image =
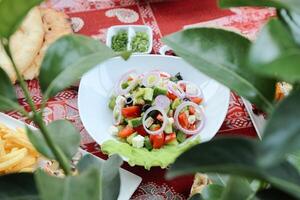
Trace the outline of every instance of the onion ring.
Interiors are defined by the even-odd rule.
[[[186,134],[190,135],[194,135],[200,132],[201,130],[204,126],[205,117],[204,116],[204,112],[202,108],[196,104],[192,102],[185,102],[181,104],[180,104],[176,110],[174,115],[174,119],[176,127],[180,130]],[[194,130],[189,130],[182,127],[178,120],[179,115],[181,110],[187,106],[193,106],[197,111],[201,113],[202,118],[203,117],[200,121],[200,123],[196,129]]]
[[[180,84],[182,83],[186,85],[189,84],[193,85],[197,90],[197,94],[190,94],[186,91],[185,93],[186,97],[190,98],[195,97],[199,97],[203,99],[203,93],[201,89],[202,88],[200,88],[195,84],[189,81],[185,81],[181,80],[182,81],[178,81],[177,85],[181,88]]]
[[[145,131],[151,135],[154,135],[161,134],[164,130],[167,124],[167,116],[164,110],[163,111],[160,107],[154,106],[147,109],[147,110],[143,117],[142,121],[144,129],[145,129]],[[155,110],[159,111],[162,114],[163,118],[163,123],[160,129],[155,131],[152,131],[147,128],[145,124],[146,119],[148,115],[151,111],[155,111]]]
[[[113,111],[113,123],[114,125],[118,125],[120,124],[122,119],[121,108],[119,105],[116,105]],[[115,114],[119,114],[118,115],[116,119]]]
[[[129,92],[135,85],[137,81],[138,80],[133,80],[131,84],[125,89],[122,88],[122,83],[127,79],[128,79],[129,76],[134,73],[135,74],[136,74],[136,70],[131,70],[122,75],[121,79],[118,82],[116,87],[117,91],[117,92],[119,95],[123,95],[129,93]]]
[[[173,94],[182,99],[185,97],[185,92],[180,88],[182,87],[180,87],[175,83],[171,81],[169,81],[168,86],[169,91]]]

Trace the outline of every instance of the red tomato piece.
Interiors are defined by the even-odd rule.
[[[119,132],[118,136],[122,138],[126,138],[135,132],[135,131],[132,127],[128,126],[127,126]]]
[[[162,115],[160,114],[158,115],[157,116],[157,120],[160,120],[158,121],[163,122],[163,120],[164,120]]]
[[[134,129],[139,135],[143,136],[147,136],[148,134],[144,128],[142,124],[141,126],[135,127]]]
[[[202,103],[203,99],[199,97],[193,97],[192,96],[191,101],[199,105],[200,104]]]
[[[154,149],[158,149],[161,148],[164,144],[164,133],[160,133],[162,134],[150,135],[150,140]]]
[[[179,85],[184,92],[186,92],[186,84],[182,83]]]
[[[180,125],[184,128],[188,128],[189,125],[188,118],[186,114],[187,113],[181,112],[183,113],[179,114],[178,118]]]
[[[177,97],[177,96],[170,92],[169,93],[168,91],[167,96],[169,99],[174,101]]]
[[[176,134],[174,133],[170,133],[172,134],[166,134],[165,137],[165,144],[169,143],[175,140],[176,140]]]
[[[190,115],[194,115],[196,111],[194,107],[193,106],[189,106],[189,113]]]
[[[135,118],[140,116],[141,114],[141,110],[139,106],[129,106],[131,107],[126,107],[122,108],[122,113],[123,117],[128,118]]]

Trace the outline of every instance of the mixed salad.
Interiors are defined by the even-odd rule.
[[[152,71],[138,75],[135,71],[130,71],[123,75],[116,85],[113,94],[110,99],[109,103],[109,107],[113,112],[113,121],[114,125],[110,127],[110,133],[120,140],[125,142],[136,148],[145,148],[149,150],[162,148],[166,145],[176,145],[185,141],[187,138],[199,133],[203,127],[204,123],[204,113],[201,105],[203,102],[203,94],[201,89],[195,84],[189,81],[185,81],[179,72],[174,77],[165,72],[157,71]]]

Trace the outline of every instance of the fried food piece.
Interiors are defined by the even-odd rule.
[[[23,74],[23,75],[26,80],[30,80],[35,78],[38,76],[43,58],[49,46],[59,38],[65,35],[73,33],[71,26],[71,24],[69,18],[65,13],[56,11],[52,9],[40,9],[41,14],[42,18],[44,31],[45,31],[45,35],[42,47],[34,60],[31,65]]]

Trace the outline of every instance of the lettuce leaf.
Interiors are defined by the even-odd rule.
[[[195,145],[200,143],[199,137],[179,145],[167,145],[160,149],[154,149],[151,151],[149,151],[145,148],[135,148],[127,143],[121,142],[114,140],[110,140],[106,141],[101,145],[101,149],[103,153],[110,155],[114,154],[118,154],[126,158],[130,166],[134,166],[136,165],[140,166],[144,166],[145,169],[150,170],[150,168],[158,166],[162,168],[165,168],[174,162],[179,155],[188,149]]]

